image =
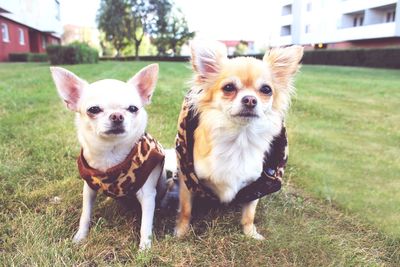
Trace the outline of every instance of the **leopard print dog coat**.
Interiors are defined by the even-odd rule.
[[[80,176],[86,181],[90,188],[96,191],[101,191],[106,195],[115,198],[130,196],[135,196],[135,194],[144,184],[155,167],[159,164],[164,164],[164,152],[162,146],[152,137],[147,133],[145,133],[134,146],[125,160],[121,163],[103,172],[90,167],[83,156],[83,151],[82,149],[77,161]]]
[[[285,127],[283,126],[280,134],[275,137],[271,145],[270,151],[264,155],[263,171],[258,179],[241,189],[231,203],[246,203],[280,190],[284,171],[288,156],[288,145],[286,131]],[[186,185],[192,193],[219,201],[218,197],[213,193],[211,189],[202,184],[195,172],[193,159],[194,133],[198,125],[199,115],[195,113],[191,107],[189,107],[187,97],[183,103],[178,122],[178,132],[176,140],[176,149],[178,161],[178,171],[179,175],[183,176]]]

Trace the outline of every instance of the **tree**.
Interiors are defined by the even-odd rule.
[[[165,55],[170,50],[175,54],[179,54],[181,46],[190,39],[194,37],[194,33],[189,31],[185,18],[181,11],[173,8],[172,0],[102,0],[97,19],[99,28],[104,32],[107,41],[111,43],[117,51],[117,57],[129,44],[133,43],[136,60],[139,56],[140,46],[146,33],[151,37],[157,47],[158,53]]]
[[[157,1],[156,8],[156,17],[152,26],[151,31],[153,42],[156,45],[159,55],[164,55],[171,51],[175,55],[179,54],[182,46],[184,44],[189,40],[194,38],[195,32],[190,32],[188,27],[187,22],[181,10],[174,8],[172,2],[169,0],[164,0],[162,1]]]
[[[146,35],[144,36],[139,48],[139,54],[142,55],[155,55],[157,54],[157,50],[155,46],[151,43],[151,38],[150,40],[149,36]],[[130,43],[130,44],[121,51],[121,54],[126,56],[130,56],[135,54],[135,46],[133,42]]]
[[[240,56],[246,54],[246,53],[248,49],[248,42],[246,41],[241,40],[237,46],[235,48],[234,55],[236,56]]]
[[[109,42],[106,37],[104,32],[100,32],[100,36],[99,36],[101,51],[102,56],[111,56],[115,55],[116,50],[115,49],[112,43]],[[123,50],[124,49],[120,50],[123,51]]]
[[[134,44],[135,50],[135,56],[138,60],[140,46],[146,33],[149,34],[151,28],[154,21],[156,6],[157,2],[163,2],[163,0],[128,0],[129,11],[129,15],[127,19],[127,23],[129,35]]]
[[[128,7],[125,0],[102,0],[98,13],[97,20],[99,29],[103,31],[105,35],[105,39],[111,43],[117,51],[117,56],[120,56],[120,51],[128,45],[128,41],[129,33],[127,25],[129,18]]]
[[[155,10],[155,15],[150,26],[149,31],[152,38],[152,43],[157,47],[158,55],[162,55],[166,54],[167,44],[165,34],[167,33],[168,21],[168,17],[170,13],[172,8],[172,4],[170,0],[163,0],[154,2]]]
[[[169,26],[170,34],[168,39],[169,47],[173,51],[174,55],[180,54],[181,47],[189,40],[194,38],[195,34],[194,32],[190,32],[188,27],[187,22],[183,14],[179,9],[174,16],[170,19],[170,24]]]

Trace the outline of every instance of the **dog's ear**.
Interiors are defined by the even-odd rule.
[[[220,72],[223,62],[223,61],[227,59],[227,50],[225,45],[220,42],[212,42],[196,41],[191,42],[191,61],[194,71],[198,73],[202,78],[209,78],[214,76]]]
[[[276,48],[266,52],[263,59],[268,65],[271,70],[273,79],[274,86],[276,90],[276,94],[274,94],[273,107],[276,111],[286,112],[290,104],[291,95],[294,93],[293,80],[294,76],[300,68],[300,61],[303,55],[303,47],[299,46],[292,46],[284,48]]]
[[[128,81],[128,84],[135,86],[138,90],[140,96],[144,105],[149,104],[157,82],[158,78],[159,68],[158,64],[152,64],[142,69],[133,77]]]
[[[303,55],[303,47],[295,45],[290,47],[282,48],[276,48],[266,52],[264,56],[263,60],[268,63],[272,70],[274,79],[279,85],[283,86],[287,86],[300,67],[299,63]]]
[[[83,88],[89,84],[71,72],[63,68],[59,67],[49,67],[55,84],[58,92],[60,96],[66,104],[67,108],[73,111],[78,111],[78,101],[81,96]]]

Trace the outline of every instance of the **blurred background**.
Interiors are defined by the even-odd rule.
[[[75,42],[83,42],[98,50],[101,56],[147,56],[151,55],[184,56],[189,55],[188,42],[194,38],[221,40],[227,47],[230,55],[249,54],[261,54],[270,47],[298,44],[305,46],[307,50],[318,49],[380,48],[400,46],[400,20],[396,14],[399,10],[399,0],[281,0],[275,1],[241,0],[200,1],[192,0],[92,0],[81,1],[77,0],[0,0],[0,61],[8,61],[10,53],[45,53],[48,45],[60,44],[65,45]]]

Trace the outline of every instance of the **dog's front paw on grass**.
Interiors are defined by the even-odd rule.
[[[249,237],[258,240],[265,240],[265,237],[258,233],[254,224],[251,224],[247,225],[243,225],[243,231],[246,237]]]
[[[147,238],[142,240],[141,239],[139,246],[139,251],[145,251],[151,248],[152,243],[151,239]]]
[[[78,244],[85,240],[88,234],[87,232],[82,231],[78,231],[74,236],[72,239],[72,241],[74,244]]]
[[[186,236],[188,234],[189,230],[189,225],[177,225],[174,231],[174,235],[178,238],[182,238]]]

